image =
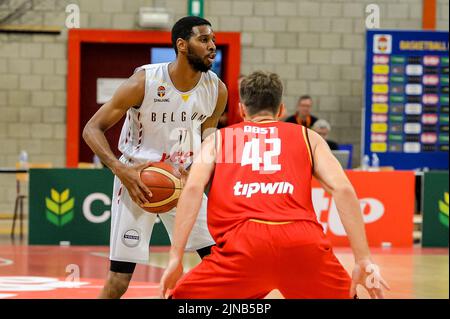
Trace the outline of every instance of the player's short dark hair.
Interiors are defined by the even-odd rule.
[[[283,85],[278,74],[261,71],[256,71],[242,79],[240,87],[240,96],[242,103],[246,106],[249,113],[253,115],[262,111],[268,111],[275,115],[278,111],[281,103],[283,91]]]
[[[312,100],[312,97],[309,95],[303,95],[299,97],[298,102],[299,103],[304,100]]]
[[[178,54],[178,50],[176,44],[177,39],[180,38],[184,40],[189,40],[192,35],[192,28],[196,26],[207,25],[211,26],[211,24],[208,20],[195,16],[187,16],[180,19],[176,22],[172,28],[171,34],[172,40],[172,44],[176,54]]]

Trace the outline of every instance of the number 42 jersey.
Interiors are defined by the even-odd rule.
[[[313,165],[311,149],[306,128],[296,124],[274,121],[256,123],[244,121],[235,125],[221,129],[218,138],[216,157],[216,165],[210,192],[208,196],[208,220],[209,230],[217,243],[226,232],[242,222],[251,219],[256,219],[271,222],[277,222],[303,220],[317,221],[311,198],[311,184]]]

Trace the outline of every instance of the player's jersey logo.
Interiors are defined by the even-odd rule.
[[[165,96],[165,87],[163,86],[159,86],[157,90],[157,95],[162,98],[163,97]]]
[[[170,99],[168,98],[163,98],[166,94],[166,88],[163,86],[159,86],[157,89],[157,96],[160,98],[154,98],[154,102],[170,102]]]
[[[288,182],[263,183],[257,183],[243,184],[239,181],[237,181],[233,188],[235,196],[245,196],[248,198],[253,197],[251,196],[258,193],[271,195],[276,194],[293,194],[294,190],[294,186]]]

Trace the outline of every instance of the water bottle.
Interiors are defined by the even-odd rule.
[[[376,171],[380,170],[379,169],[380,164],[379,159],[376,153],[372,153],[372,170]]]
[[[22,169],[28,169],[28,153],[24,150],[23,149],[20,153],[19,158],[19,167]]]
[[[93,163],[95,168],[101,168],[103,167],[102,163],[100,159],[97,155],[94,155],[93,159]]]
[[[364,155],[363,159],[362,168],[363,171],[367,171],[369,169],[370,165],[370,159],[368,155],[366,155],[368,154]]]

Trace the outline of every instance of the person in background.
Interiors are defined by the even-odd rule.
[[[299,99],[297,105],[297,112],[293,115],[287,118],[285,122],[293,123],[302,125],[310,129],[318,119],[318,118],[312,115],[311,111],[313,103],[311,96],[307,95],[302,95]]]
[[[328,135],[331,130],[331,127],[327,120],[322,119],[318,119],[312,126],[312,130],[313,130],[319,134],[327,143],[331,150],[338,150],[339,148],[339,144],[334,141],[328,139]]]

